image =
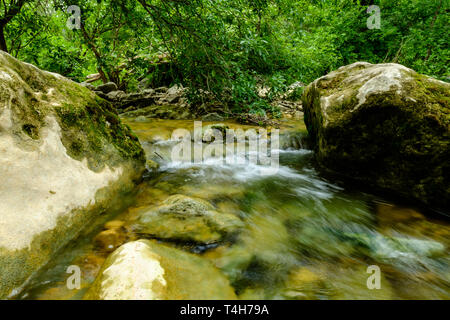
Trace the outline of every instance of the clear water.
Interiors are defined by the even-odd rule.
[[[204,246],[192,244],[168,243],[208,259],[226,274],[240,299],[450,299],[450,256],[448,250],[450,239],[450,224],[444,219],[430,218],[416,208],[400,204],[329,181],[319,175],[314,165],[312,152],[304,149],[280,151],[280,169],[275,175],[261,175],[257,165],[225,165],[211,159],[201,164],[169,162],[167,156],[174,145],[169,141],[171,132],[177,128],[192,129],[193,121],[153,120],[138,122],[127,120],[129,124],[138,135],[149,157],[159,161],[161,166],[158,172],[148,177],[138,188],[137,193],[124,199],[131,204],[125,209],[112,210],[93,225],[77,240],[72,242],[26,289],[19,298],[24,299],[80,299],[95,277],[102,263],[108,254],[94,246],[93,239],[107,220],[120,220],[126,223],[126,242],[140,238],[136,231],[136,221],[140,214],[158,205],[170,195],[181,194],[202,198],[210,202],[220,211],[235,214],[243,220],[246,226],[238,236],[225,242]],[[66,285],[68,265],[79,265],[82,271],[81,290],[69,290]],[[381,289],[369,289],[367,285],[369,275],[367,268],[374,265],[380,267]],[[296,122],[284,124],[283,131],[305,130]]]

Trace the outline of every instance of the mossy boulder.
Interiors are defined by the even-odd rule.
[[[319,162],[323,168],[337,172],[359,181],[387,191],[392,191],[407,198],[415,199],[434,208],[448,209],[450,205],[450,130],[450,84],[420,74],[399,64],[381,64],[375,65],[363,62],[359,62],[341,68],[316,80],[307,87],[302,97],[305,114],[305,122]]]
[[[85,296],[84,300],[225,300],[236,299],[235,293],[224,275],[208,261],[192,254],[147,240],[140,240],[127,243],[116,250],[106,260],[93,284]]]
[[[59,75],[43,71],[29,64],[18,61],[6,53],[0,52],[0,261],[0,299],[19,293],[26,280],[32,276],[55,255],[58,250],[78,235],[85,225],[109,207],[114,199],[123,192],[128,192],[145,169],[145,154],[137,138],[129,128],[123,125],[114,109],[106,102],[87,89]]]
[[[159,239],[173,240],[182,242],[211,243],[218,242],[235,233],[243,226],[243,222],[235,215],[228,213],[223,213],[216,211],[212,205],[206,201],[201,199],[188,197],[183,195],[175,195],[166,199],[162,205],[156,208],[143,213],[139,220],[138,232]]]

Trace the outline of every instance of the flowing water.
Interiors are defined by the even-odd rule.
[[[356,190],[350,186],[329,181],[320,175],[315,167],[312,152],[301,148],[301,136],[304,132],[301,121],[285,123],[281,129],[291,142],[287,144],[294,148],[279,151],[280,166],[277,172],[265,172],[261,165],[225,164],[221,161],[209,158],[200,163],[171,161],[169,156],[174,144],[171,140],[171,132],[178,128],[193,129],[193,121],[159,120],[136,121],[132,119],[125,119],[139,137],[149,157],[161,164],[158,171],[147,175],[135,194],[126,196],[119,206],[107,213],[85,231],[79,239],[74,241],[33,280],[19,298],[24,299],[80,299],[94,279],[108,253],[94,245],[94,238],[109,219],[125,221],[125,242],[141,238],[136,231],[137,220],[142,213],[156,207],[170,195],[181,194],[206,200],[215,206],[219,212],[231,213],[241,218],[246,225],[236,236],[223,242],[200,245],[193,243],[167,242],[167,244],[191,252],[208,259],[226,274],[240,299],[450,299],[450,256],[448,250],[450,242],[450,225],[446,219],[430,218],[415,208]],[[79,265],[82,271],[81,290],[69,290],[65,281],[71,275],[65,272],[70,265]],[[373,274],[368,272],[368,266],[376,266],[380,269],[381,289],[368,289],[367,280]],[[226,123],[231,127],[239,127],[232,123]]]

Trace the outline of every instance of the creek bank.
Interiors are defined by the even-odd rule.
[[[318,161],[325,170],[337,172],[357,181],[413,199],[432,207],[447,210],[450,206],[450,84],[420,74],[399,64],[383,64],[375,65],[363,62],[359,62],[341,68],[316,80],[307,87],[302,97],[305,114],[305,121]]]
[[[78,235],[89,222],[108,208],[112,200],[134,188],[134,182],[140,179],[145,168],[145,155],[140,143],[129,127],[123,124],[111,105],[83,87],[59,75],[43,71],[29,64],[21,62],[4,52],[0,52],[0,172],[2,179],[0,187],[0,259],[0,299],[19,293],[23,285],[64,246]]]
[[[92,91],[101,98],[106,100],[113,104],[117,111],[127,117],[140,117],[178,120],[181,119],[192,119],[196,118],[189,106],[185,96],[186,88],[176,85],[169,88],[165,87],[151,88],[146,88],[137,92],[127,93],[118,89],[116,84],[110,82],[96,87],[89,83],[83,83],[81,84]]]
[[[118,89],[117,85],[112,82],[105,83],[96,87],[90,83],[84,82],[80,84],[89,89],[95,93],[100,97],[112,103],[115,107],[125,118],[140,117],[141,119],[150,118],[168,119],[175,120],[200,119],[203,121],[222,121],[227,119],[236,117],[240,123],[245,124],[264,126],[271,126],[278,125],[277,121],[269,117],[248,113],[246,114],[234,115],[229,112],[226,107],[211,102],[207,102],[193,109],[186,98],[187,89],[180,85],[175,85],[170,88],[166,87],[150,88],[146,86],[140,88],[140,91],[128,93]],[[287,91],[272,102],[272,106],[279,108],[283,116],[288,119],[299,119],[303,117],[302,101],[298,95],[298,90],[303,90],[304,84],[297,82],[287,88]],[[270,88],[260,88],[258,94],[262,98],[267,98]]]

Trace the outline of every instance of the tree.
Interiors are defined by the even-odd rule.
[[[194,108],[214,106],[220,111],[265,113],[276,111],[268,104],[296,81],[307,83],[341,66],[358,61],[367,61],[373,63],[396,62],[448,82],[449,72],[449,1],[440,0],[166,0],[0,0],[0,47],[18,58],[32,63],[43,69],[59,73],[76,81],[84,81],[87,74],[100,73],[103,82],[113,81],[123,90],[134,90],[142,79],[147,78],[147,83],[155,87],[180,83],[189,88],[188,97]],[[371,4],[381,6],[381,29],[367,29],[367,7]],[[81,10],[81,29],[69,30],[66,26],[67,19],[73,14],[65,12],[70,5],[78,5]],[[258,96],[260,86],[272,88],[264,99]]]
[[[137,2],[131,0],[87,1],[63,0],[59,2],[58,8],[64,11],[71,5],[78,5],[81,9],[81,21],[80,30],[73,30],[73,37],[82,46],[86,46],[92,54],[96,62],[97,71],[100,74],[101,80],[105,83],[109,81],[116,83],[122,90],[127,86],[126,74],[134,57],[138,54],[142,43],[142,38],[145,37],[146,29],[151,28],[145,18],[137,9]]]
[[[8,49],[5,34],[5,28],[10,21],[19,14],[26,1],[24,0],[1,0],[0,3],[0,50],[8,52]]]
[[[270,1],[258,0],[257,2],[245,0],[233,0],[221,1],[199,0],[186,1],[182,0],[138,0],[142,6],[151,18],[166,49],[176,67],[175,71],[178,80],[189,87],[189,99],[195,105],[203,105],[207,96],[209,101],[217,102],[225,108],[235,112],[248,111],[262,112],[273,111],[269,104],[258,96],[256,79],[253,75],[258,71],[254,68],[260,61],[264,65],[260,69],[269,70],[268,66],[273,58],[269,43],[262,37],[262,18]]]

